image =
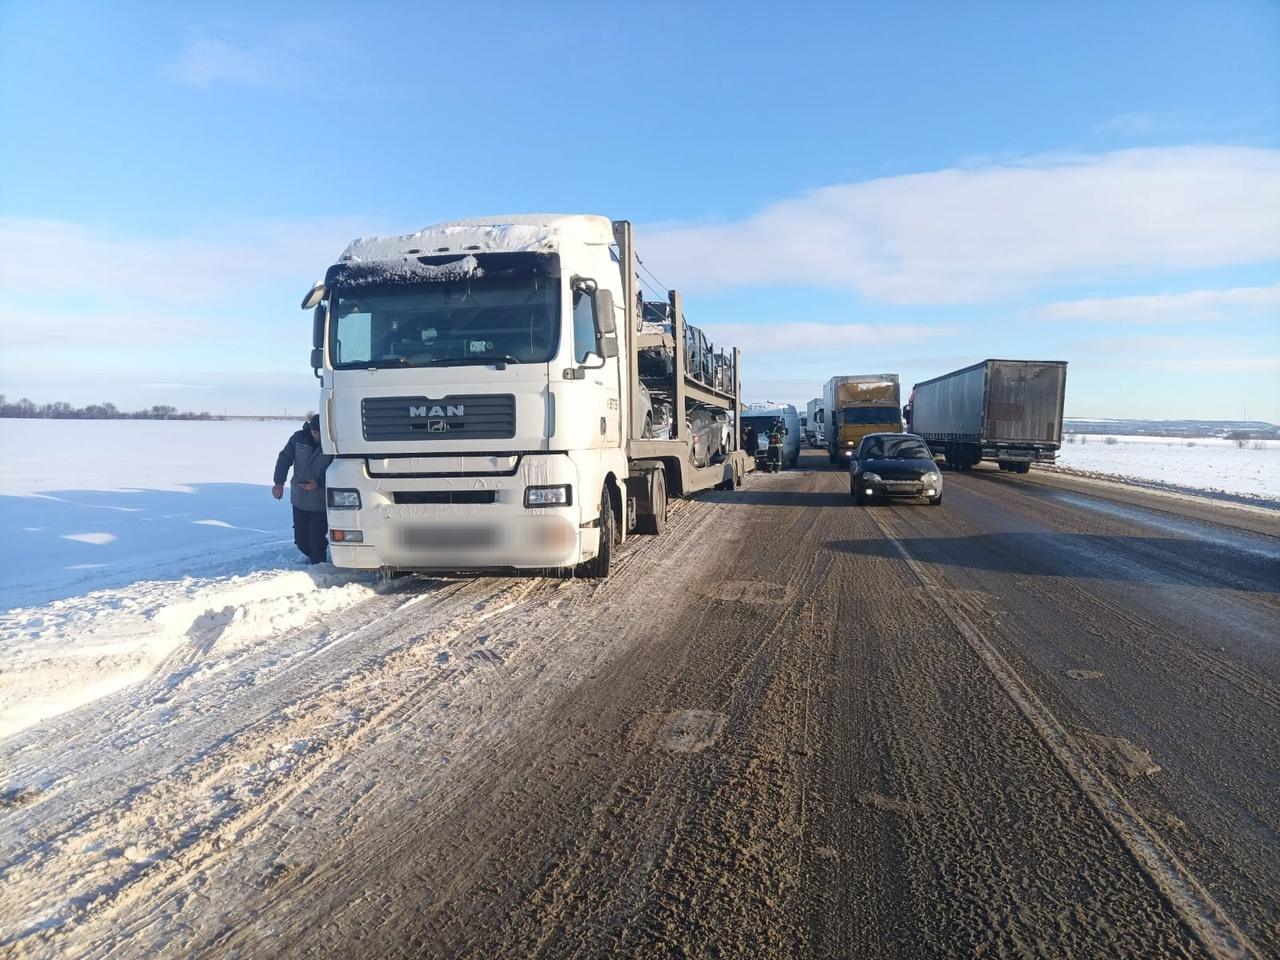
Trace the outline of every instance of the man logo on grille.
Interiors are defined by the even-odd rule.
[[[429,419],[427,422],[428,432],[446,432],[448,428],[446,420],[441,419]]]
[[[464,416],[464,404],[449,404],[445,406],[436,405],[408,406],[408,417],[429,417]]]

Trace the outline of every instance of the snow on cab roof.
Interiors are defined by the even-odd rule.
[[[610,244],[614,240],[611,221],[604,216],[575,214],[528,214],[467,219],[427,226],[418,232],[399,236],[358,238],[350,243],[341,257],[340,261],[372,261],[414,256],[486,252],[552,252],[571,244]]]

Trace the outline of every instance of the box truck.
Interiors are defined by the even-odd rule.
[[[825,384],[822,404],[825,415],[825,431],[829,458],[832,463],[847,462],[853,450],[857,448],[864,436],[871,433],[902,431],[900,387],[898,374],[836,376]]]
[[[804,431],[804,440],[809,447],[817,446],[818,442],[817,438],[822,429],[823,403],[822,398],[816,398],[807,402]]]
[[[319,378],[323,449],[335,457],[326,476],[332,561],[339,567],[395,571],[566,570],[593,577],[607,577],[616,547],[634,532],[656,534],[665,526],[668,499],[711,487],[734,488],[753,464],[742,451],[737,430],[713,463],[696,463],[687,411],[696,407],[741,410],[738,350],[716,352],[683,318],[679,293],[670,291],[665,302],[646,304],[641,296],[631,223],[584,215],[532,215],[466,220],[431,226],[411,235],[355,239],[303,300],[304,309],[314,309],[312,367]]]
[[[949,467],[965,471],[984,459],[994,461],[1004,470],[1025,473],[1033,462],[1053,462],[1061,443],[1067,362],[988,359],[957,371],[916,384],[906,411],[909,431],[924,438],[934,453],[944,455]]]

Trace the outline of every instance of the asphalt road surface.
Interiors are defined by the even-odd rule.
[[[243,685],[236,711],[203,711],[201,690],[127,709],[105,702],[53,749],[18,743],[15,774],[50,766],[67,787],[0,816],[1,947],[18,956],[411,957],[1213,957],[1280,956],[1280,517],[1043,474],[947,473],[944,505],[852,506],[846,475],[808,453],[799,471],[750,478],[746,487],[681,504],[662,539],[637,538],[605,585],[541,580],[412,581],[352,614],[323,656],[299,656]]]

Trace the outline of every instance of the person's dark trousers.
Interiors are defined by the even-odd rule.
[[[326,561],[327,541],[327,511],[314,511],[304,510],[294,507],[293,512],[295,543],[300,550],[312,564]]]

